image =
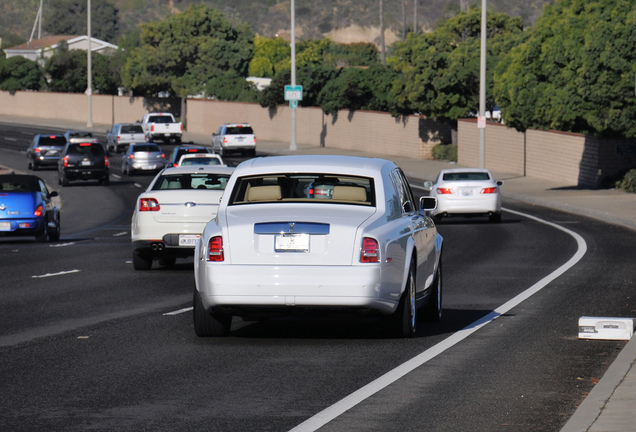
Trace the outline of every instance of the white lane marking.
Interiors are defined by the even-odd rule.
[[[11,142],[19,141],[15,138],[9,137],[4,137],[4,140],[7,141],[13,141]]]
[[[32,278],[42,278],[51,277],[69,274],[76,273],[80,272],[80,270],[74,269],[76,270],[64,271],[56,273],[49,273],[42,275],[33,275]]]
[[[63,247],[70,246],[76,244],[73,242],[67,242],[69,243],[52,244],[48,246],[50,247]]]
[[[142,185],[138,183],[134,183],[134,186],[138,188],[143,188],[143,185]]]
[[[172,316],[188,312],[193,310],[193,307],[188,307],[182,309],[170,312],[165,313],[162,315],[167,316]]]
[[[120,175],[113,173],[112,172],[111,176],[117,179],[121,179],[122,177]]]
[[[531,219],[558,229],[572,236],[577,242],[578,250],[565,264],[535,284],[482,318],[476,321],[434,346],[425,351],[344,398],[295,427],[289,432],[315,431],[363,401],[450,348],[500,316],[506,313],[539,291],[571,268],[582,259],[587,250],[586,242],[579,234],[558,225],[530,215],[504,208],[505,211]]]
[[[118,233],[117,233],[112,236],[116,237],[123,236],[128,234],[128,232],[126,231]]]

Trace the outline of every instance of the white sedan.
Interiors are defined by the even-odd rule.
[[[487,215],[491,222],[500,222],[502,213],[500,188],[503,184],[503,180],[495,180],[489,170],[485,169],[467,168],[469,169],[449,169],[441,171],[434,182],[428,181],[424,183],[425,189],[429,191],[429,196],[437,198],[437,208],[431,213],[438,222],[441,217]]]
[[[342,156],[308,155],[258,158],[243,162],[236,168],[223,195],[216,218],[207,224],[195,249],[193,315],[195,332],[199,336],[223,336],[230,332],[233,315],[248,319],[310,313],[322,315],[334,311],[369,317],[380,317],[391,334],[398,337],[414,337],[420,308],[423,319],[435,321],[441,318],[442,285],[441,268],[442,239],[427,212],[435,209],[436,199],[424,196],[417,202],[401,169],[392,162],[383,159]]]
[[[193,255],[195,245],[207,222],[215,217],[219,206],[219,202],[234,168],[222,166],[190,166],[164,169],[155,177],[145,192],[138,197],[131,224],[133,267],[137,270],[149,270],[154,260],[158,260],[161,265],[173,265],[177,258],[189,257]]]

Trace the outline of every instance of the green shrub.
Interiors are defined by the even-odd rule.
[[[636,193],[636,169],[632,169],[626,173],[622,180],[617,182],[617,187],[621,188],[628,192]]]
[[[450,144],[437,144],[432,150],[432,155],[434,159],[441,160],[445,160],[455,162],[457,162],[457,146]]]

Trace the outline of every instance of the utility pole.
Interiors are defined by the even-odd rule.
[[[87,62],[87,88],[86,92],[87,94],[88,104],[87,127],[89,128],[93,126],[92,119],[92,65],[91,26],[91,0],[87,0],[87,35],[88,39]]]
[[[386,63],[385,42],[384,33],[384,28],[383,7],[383,0],[379,0],[380,18],[380,28],[381,50],[381,61],[384,66]]]
[[[413,31],[416,35],[418,33],[417,22],[417,12],[418,0],[414,0],[414,10],[413,16],[414,18]]]
[[[479,156],[479,168],[485,168],[485,133],[486,121],[485,117],[486,95],[486,52],[487,30],[487,0],[482,0],[481,5],[482,9],[481,18],[481,38],[480,61],[480,95],[479,112],[478,125],[480,133]]]
[[[292,87],[296,87],[296,64],[295,41],[295,0],[291,0],[291,83]],[[291,132],[290,151],[295,151],[298,149],[296,139],[296,108],[291,107]]]

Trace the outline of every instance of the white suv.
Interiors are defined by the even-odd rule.
[[[216,133],[213,133],[212,140],[213,151],[219,154],[223,157],[232,152],[239,152],[251,156],[255,156],[256,140],[252,127],[246,123],[229,123],[221,126]]]

